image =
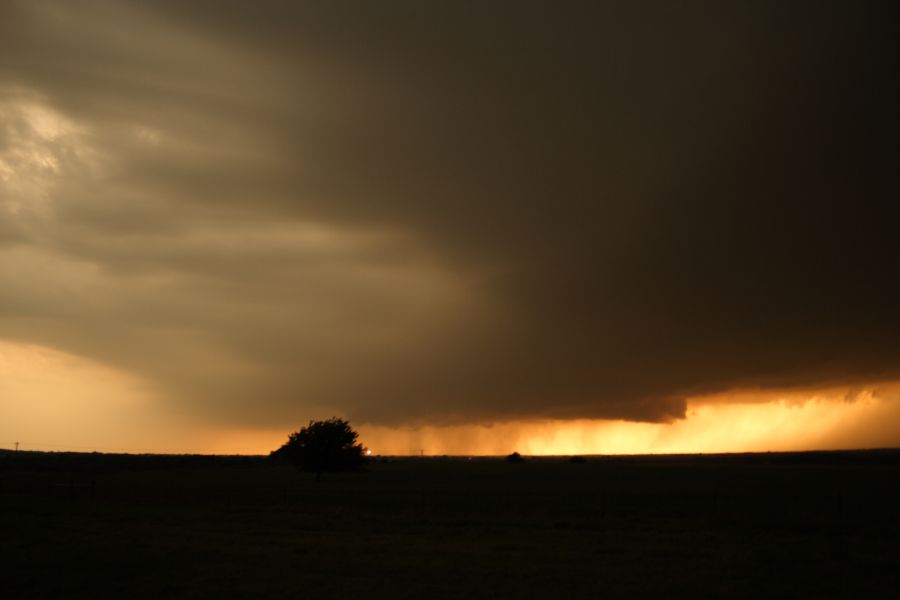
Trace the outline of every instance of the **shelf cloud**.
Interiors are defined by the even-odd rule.
[[[687,398],[740,390],[854,386],[900,379],[900,243],[897,175],[896,6],[890,2],[602,2],[83,2],[5,1],[0,9],[0,339],[51,348],[129,373],[156,389],[160,407],[228,425],[276,427],[336,413],[373,426],[473,424],[515,419],[673,421],[686,417]]]

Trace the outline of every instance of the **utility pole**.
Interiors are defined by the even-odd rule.
[[[19,446],[19,441],[15,442],[15,451],[18,452]]]

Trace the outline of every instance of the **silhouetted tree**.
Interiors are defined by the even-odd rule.
[[[308,425],[297,432],[291,433],[287,442],[280,448],[270,454],[273,458],[286,460],[301,470],[315,472],[317,482],[321,477],[322,472],[355,470],[361,467],[364,461],[362,445],[357,443],[358,434],[350,426],[349,421],[334,417],[324,421],[310,421]]]
[[[507,456],[506,459],[507,462],[512,462],[517,463],[524,462],[525,459],[517,452],[513,452],[513,453]]]

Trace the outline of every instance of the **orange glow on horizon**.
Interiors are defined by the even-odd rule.
[[[574,420],[514,421],[482,425],[391,427],[364,424],[357,427],[362,442],[380,455],[504,455],[516,451],[526,455],[717,453],[846,449],[900,446],[900,434],[896,425],[900,420],[900,384],[892,383],[851,391],[846,388],[801,392],[742,392],[690,400],[686,418],[669,423],[647,423],[588,419]],[[278,447],[286,438],[287,432],[255,431],[254,438],[262,454]],[[236,432],[229,439],[250,439]]]
[[[663,424],[600,420],[528,420],[447,426],[393,427],[353,423],[360,434],[360,442],[380,455],[504,455],[515,451],[528,455],[754,452],[887,447],[900,447],[900,382],[888,382],[852,389],[846,387],[801,391],[740,391],[689,399],[686,418]],[[184,420],[169,413],[147,382],[109,367],[44,347],[0,342],[0,448],[11,448],[17,440],[23,449],[185,453],[266,454],[286,441],[288,433],[306,422],[275,428],[224,427]]]
[[[818,450],[900,446],[900,434],[896,425],[900,419],[900,402],[897,385],[859,392],[853,401],[845,401],[846,389],[812,395],[803,400],[800,394],[750,403],[726,403],[723,396],[717,396],[714,401],[691,401],[685,419],[663,424],[603,420],[533,421],[499,423],[488,426],[474,425],[414,428],[360,427],[361,438],[384,454],[411,455],[423,453],[427,455],[503,455],[515,451],[529,455],[713,453]]]

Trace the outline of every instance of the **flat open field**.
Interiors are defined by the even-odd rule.
[[[877,452],[614,458],[590,458],[583,465],[546,457],[515,464],[498,459],[402,459],[371,463],[363,473],[326,474],[322,480],[256,458],[174,457],[0,453],[0,589],[4,598],[60,596],[183,597],[592,598],[615,597],[840,597],[871,598],[892,596],[900,585],[900,452]]]

